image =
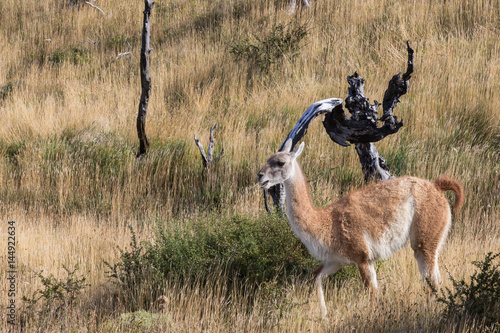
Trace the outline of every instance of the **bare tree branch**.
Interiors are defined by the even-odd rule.
[[[273,213],[270,207],[269,206],[268,199],[269,193],[265,188],[263,191],[265,207],[266,211],[270,214],[274,214]]]
[[[414,51],[411,47],[408,40],[407,43],[407,48],[408,56],[407,69],[406,73],[404,73],[401,79],[400,73],[396,74],[390,81],[387,89],[384,95],[383,106],[383,115],[380,120],[385,122],[384,126],[393,127],[398,125],[397,119],[393,114],[393,109],[396,107],[400,100],[399,99],[402,95],[406,94],[409,88],[409,80],[414,69],[413,65],[414,57]]]
[[[119,53],[115,60],[113,61],[116,61],[120,59],[122,57],[126,57],[130,65],[132,65],[131,60],[131,52],[122,52],[124,53]]]
[[[85,3],[94,8],[100,11],[103,16],[105,16],[105,14],[103,10],[96,6],[91,3],[92,2],[85,1]]]
[[[195,143],[198,147],[200,151],[200,153],[202,157],[202,162],[205,169],[207,168],[208,164],[208,160],[204,150],[204,148],[200,141],[197,139],[196,135],[194,135],[194,139]]]
[[[216,124],[214,124],[214,125],[210,130],[210,135],[208,148],[207,157],[208,161],[206,161],[210,164],[212,162],[213,158],[214,140],[215,140],[214,134],[214,130],[216,129]]]
[[[224,148],[222,148],[221,152],[218,157],[214,158],[213,154],[215,137],[214,132],[218,124],[214,124],[214,126],[210,128],[210,135],[207,153],[205,155],[205,151],[203,146],[199,140],[197,139],[196,134],[194,137],[195,143],[198,147],[200,151],[200,153],[202,157],[202,162],[205,169],[210,169],[212,164],[220,160],[224,155]]]

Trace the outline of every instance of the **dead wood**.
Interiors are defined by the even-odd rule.
[[[211,169],[212,163],[214,163],[220,160],[224,155],[224,149],[222,149],[220,154],[215,158],[214,158],[213,154],[215,137],[214,134],[217,125],[215,123],[214,125],[210,130],[210,135],[207,153],[206,154],[203,146],[199,140],[197,138],[195,134],[194,136],[194,140],[200,151],[200,153],[202,157],[202,162],[205,169],[207,170]]]
[[[364,94],[364,88],[365,80],[356,72],[351,76],[346,76],[349,85],[348,96],[345,101],[345,106],[352,116],[348,117],[344,112],[341,99],[335,98],[325,100],[312,104],[306,111],[284,141],[280,149],[281,150],[288,139],[292,139],[292,149],[300,139],[304,136],[311,121],[320,114],[326,113],[323,124],[330,138],[339,145],[346,147],[354,144],[359,157],[366,182],[379,179],[384,180],[392,177],[384,159],[380,157],[374,144],[387,136],[398,132],[403,125],[403,120],[399,121],[393,112],[398,103],[401,96],[407,93],[409,86],[409,80],[413,71],[414,51],[407,41],[407,50],[408,56],[407,69],[403,76],[399,73],[392,77],[385,92],[382,105],[384,114],[379,119],[377,109],[380,104],[375,100],[372,105]],[[278,209],[283,213],[285,198],[283,184],[279,184],[269,189],[269,193]],[[263,192],[267,211],[271,212],[267,203],[267,193]],[[378,128],[378,121],[385,122],[382,126]]]
[[[149,146],[149,140],[146,134],[146,129],[145,131],[147,110],[151,91],[151,77],[149,73],[149,55],[152,50],[150,47],[150,18],[154,3],[150,0],[145,0],[145,6],[143,23],[142,42],[141,46],[140,63],[141,89],[141,94],[136,125],[140,146],[137,154],[137,158],[140,158],[147,153]]]

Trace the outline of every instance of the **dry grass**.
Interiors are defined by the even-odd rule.
[[[149,156],[139,165],[134,158],[137,148],[135,123],[140,87],[138,70],[143,3],[118,1],[98,2],[106,16],[87,5],[68,7],[66,1],[3,0],[0,4],[0,113],[3,122],[0,128],[0,214],[4,219],[17,221],[18,294],[29,295],[42,286],[33,273],[42,270],[63,278],[62,265],[79,265],[91,285],[68,317],[42,330],[137,331],[343,331],[353,328],[358,331],[428,331],[437,325],[438,304],[425,302],[417,269],[409,247],[386,262],[378,273],[382,290],[379,304],[370,303],[357,280],[326,287],[330,319],[321,322],[312,282],[299,280],[280,289],[279,297],[270,300],[268,291],[233,288],[229,303],[223,272],[211,279],[212,287],[183,286],[174,280],[167,282],[166,295],[171,299],[165,312],[148,328],[112,320],[127,309],[115,302],[113,287],[109,285],[103,260],[114,261],[119,256],[115,246],[125,247],[131,241],[127,227],[130,223],[143,239],[152,239],[154,220],[179,221],[211,215],[262,214],[262,200],[253,176],[270,153],[274,152],[305,109],[318,99],[347,96],[346,76],[356,71],[366,79],[366,95],[380,101],[391,76],[406,68],[405,40],[410,40],[416,52],[415,71],[410,90],[394,113],[406,121],[399,133],[376,145],[394,173],[434,178],[443,173],[459,180],[465,187],[466,201],[462,212],[456,217],[440,262],[455,276],[469,276],[472,272],[471,260],[481,259],[489,251],[500,252],[500,30],[500,1],[334,1],[313,1],[311,10],[288,16],[285,1],[158,1],[153,11],[151,69],[153,88],[146,128],[153,143]],[[334,146],[317,120],[309,129],[302,163],[317,204],[324,204],[363,184],[355,149]],[[234,62],[226,47],[231,40],[268,31],[277,23],[286,24],[295,19],[309,28],[299,56],[273,68],[268,75],[252,71],[244,62]],[[216,151],[224,147],[226,155],[210,181],[205,180],[193,133],[206,142],[210,125],[218,123]],[[132,51],[132,67],[124,57],[115,61],[118,52]],[[7,299],[6,283],[0,284],[0,299]],[[0,330],[6,330],[5,312],[1,312]],[[473,331],[479,329],[472,324],[460,330]],[[0,266],[0,276],[6,276],[6,265]]]

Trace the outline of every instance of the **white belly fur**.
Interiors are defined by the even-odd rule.
[[[408,200],[401,205],[396,212],[395,217],[390,226],[378,239],[372,239],[367,233],[363,231],[364,237],[369,250],[369,257],[370,261],[386,258],[402,248],[406,243],[409,237],[409,233],[415,210],[415,201],[413,197],[409,197]]]

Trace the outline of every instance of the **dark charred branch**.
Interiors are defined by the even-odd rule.
[[[399,121],[393,112],[398,103],[401,96],[407,93],[409,86],[409,80],[413,71],[414,52],[407,41],[408,60],[406,73],[401,77],[401,73],[396,74],[390,81],[383,100],[383,115],[379,120],[377,108],[381,104],[376,101],[372,105],[364,94],[364,88],[365,80],[356,73],[346,78],[349,84],[348,95],[345,106],[352,116],[346,116],[341,104],[343,100],[335,98],[318,102],[311,105],[285,140],[292,138],[292,149],[299,140],[304,136],[311,121],[319,114],[326,113],[323,125],[332,140],[342,146],[349,146],[354,143],[359,157],[366,182],[375,179],[385,180],[392,177],[384,159],[380,157],[374,144],[389,135],[396,133],[403,125],[403,120]],[[268,190],[279,210],[284,211],[284,195],[283,184],[278,184]],[[264,193],[266,208],[269,212],[267,201],[267,193]],[[382,126],[378,128],[378,121],[385,122]],[[284,142],[280,149],[284,147]]]
[[[383,126],[377,129],[372,120],[374,118],[365,118],[357,121],[352,118],[354,117],[347,118],[341,105],[338,105],[332,112],[327,114],[323,123],[324,126],[331,139],[338,144],[342,146],[350,146],[350,144],[376,142],[381,140],[388,135],[396,133],[403,125],[403,121],[399,122],[394,126]]]
[[[345,105],[351,114],[351,119],[356,122],[363,122],[363,126],[368,127],[376,128],[377,124],[377,110],[379,103],[375,100],[373,105],[369,105],[369,99],[364,96],[364,87],[365,81],[356,71],[353,76],[347,76],[347,80],[349,84],[348,95]]]
[[[414,57],[414,50],[410,46],[409,41],[407,41],[407,48],[408,56],[407,69],[406,73],[404,73],[401,79],[401,73],[396,74],[390,81],[387,89],[384,95],[383,104],[383,115],[380,121],[385,121],[385,125],[391,126],[397,125],[397,118],[393,114],[393,110],[397,105],[400,101],[399,99],[402,95],[406,94],[409,88],[409,80],[414,69],[413,65]]]
[[[399,121],[393,112],[398,103],[401,96],[407,93],[409,86],[409,80],[413,71],[414,52],[407,41],[408,60],[406,73],[401,77],[401,73],[396,74],[390,81],[383,100],[383,116],[378,120],[377,108],[380,104],[376,100],[372,106],[364,94],[364,79],[357,73],[346,78],[349,84],[348,95],[345,105],[352,117],[346,116],[341,105],[325,116],[324,126],[331,139],[342,146],[356,145],[356,150],[359,156],[366,182],[372,179],[380,179],[384,180],[392,177],[383,159],[379,155],[373,143],[381,140],[387,136],[396,133],[403,125],[403,120]],[[377,127],[377,121],[384,121],[383,126]]]
[[[393,115],[393,111],[399,101],[399,98],[408,91],[409,81],[413,72],[413,64],[414,52],[407,41],[408,60],[407,71],[401,78],[401,73],[396,74],[390,81],[387,89],[384,95],[383,106],[383,116],[379,119],[385,123],[382,127],[377,127],[378,117],[377,109],[380,104],[376,100],[372,106],[364,94],[364,88],[365,80],[356,73],[346,78],[349,84],[348,95],[345,106],[351,114],[351,118],[346,116],[341,105],[337,107],[330,113],[326,115],[323,123],[326,130],[332,140],[337,143],[343,146],[348,146],[352,144],[376,142],[381,140],[387,136],[396,133],[403,125],[403,121],[398,121],[397,117]]]
[[[389,173],[389,169],[385,162],[383,158],[379,156],[377,149],[373,143],[358,143],[354,145],[358,154],[362,167],[363,175],[364,173],[365,182],[369,182],[375,175],[381,179],[379,180],[386,180],[394,176]]]
[[[147,110],[151,91],[151,77],[149,73],[149,61],[148,57],[152,50],[150,47],[150,18],[154,3],[150,0],[145,0],[145,6],[143,23],[142,42],[141,46],[140,63],[141,87],[141,94],[137,119],[136,125],[140,145],[138,154],[136,158],[140,158],[147,153],[149,146],[149,140],[146,134],[146,129],[145,131]]]
[[[264,189],[264,198],[267,212],[268,211],[271,215],[272,213],[271,211],[267,209],[268,205],[268,196],[270,195],[273,201],[274,206],[277,207],[279,213],[281,214],[285,213],[285,201],[286,197],[284,188],[284,184],[280,183],[269,188],[268,190]]]
[[[273,213],[269,205],[268,200],[269,193],[268,192],[265,188],[263,191],[265,206],[266,211],[270,214],[272,214]]]
[[[288,139],[292,139],[292,150],[295,146],[306,133],[309,125],[314,118],[321,114],[332,112],[333,109],[341,105],[343,99],[335,98],[330,98],[315,103],[310,106],[301,117],[298,122],[290,132],[280,147],[279,152],[283,149],[285,143]],[[279,184],[268,189],[271,196],[275,205],[281,212],[285,211],[284,205],[285,201],[285,196],[283,184]],[[264,197],[266,206],[267,208],[267,194],[265,189]]]
[[[205,151],[203,146],[199,140],[197,139],[196,134],[194,137],[195,143],[198,147],[200,151],[200,153],[202,157],[202,162],[205,169],[207,170],[211,168],[213,162],[216,162],[221,159],[224,155],[224,149],[222,149],[221,153],[214,159],[213,155],[214,145],[215,138],[214,133],[215,130],[217,125],[215,123],[214,125],[210,130],[210,136],[207,153],[205,155]]]

